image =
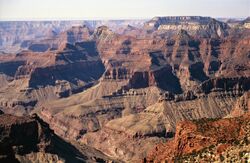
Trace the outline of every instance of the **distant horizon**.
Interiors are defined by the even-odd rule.
[[[0,22],[7,21],[111,21],[128,20],[149,20],[154,18],[155,17],[170,17],[174,16],[178,17],[185,16],[199,16],[201,15],[167,15],[165,16],[161,16],[147,17],[143,18],[137,17],[139,18],[134,17],[128,18],[95,18],[43,18],[25,19],[0,19]],[[205,16],[200,16],[202,17],[210,17],[216,19],[230,19],[243,20],[249,17],[219,17]]]
[[[250,0],[185,0],[187,1],[179,0],[174,1],[170,0],[114,0],[64,0],[23,0],[0,0],[0,21],[20,21],[59,20],[105,20],[144,19],[149,19],[158,16],[209,16],[215,18],[245,18],[250,16]]]

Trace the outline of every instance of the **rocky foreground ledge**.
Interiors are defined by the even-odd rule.
[[[165,161],[170,162],[233,162],[250,162],[250,114],[249,112],[239,117],[219,119],[203,119],[192,121],[184,121],[179,123],[176,128],[176,133],[174,139],[164,144],[164,143],[158,145],[150,152],[146,158],[144,158],[143,162],[161,162]]]

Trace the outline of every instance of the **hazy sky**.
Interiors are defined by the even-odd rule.
[[[39,19],[104,19],[139,18],[151,18],[155,16],[167,16],[174,15],[178,16],[185,15],[196,15],[218,17],[245,17],[250,16],[250,0],[0,0],[0,20],[14,20],[18,19],[22,20]]]

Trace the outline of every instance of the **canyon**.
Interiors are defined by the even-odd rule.
[[[0,118],[1,132],[10,141],[22,141],[22,137],[11,137],[12,132],[20,132],[24,135],[31,132],[37,135],[28,135],[34,140],[33,144],[27,144],[26,140],[17,144],[0,144],[7,145],[10,151],[9,155],[4,151],[0,152],[1,159],[13,159],[20,162],[24,162],[33,158],[66,162],[156,162],[177,160],[181,161],[193,159],[207,161],[212,157],[218,160],[226,157],[228,153],[243,154],[245,159],[250,152],[248,142],[249,115],[250,63],[250,37],[249,18],[242,20],[230,20],[223,22],[210,17],[192,16],[170,16],[168,17],[156,17],[149,20],[93,21],[4,22],[0,22],[0,109],[3,113]],[[15,125],[24,126],[20,131],[10,130]],[[26,131],[26,125],[32,125],[31,131]],[[224,131],[231,132],[224,140]],[[215,153],[218,148],[223,148],[223,152]],[[236,156],[230,159],[236,161],[241,158]],[[64,142],[65,147],[56,145]]]

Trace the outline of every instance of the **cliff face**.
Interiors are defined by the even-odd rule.
[[[85,146],[76,148],[75,146],[71,145],[60,138],[54,134],[52,130],[50,130],[47,124],[42,121],[42,120],[35,116],[33,118],[27,117],[19,117],[8,115],[2,114],[0,117],[0,126],[1,130],[0,135],[1,135],[0,144],[0,160],[4,162],[23,162],[32,161],[30,162],[39,161],[37,162],[43,161],[50,162],[48,161],[73,162],[82,162],[86,161],[91,162],[102,161],[106,161],[110,159],[101,153],[90,148]]]
[[[71,95],[82,91],[97,83],[97,82],[101,77],[105,70],[99,54],[97,50],[96,43],[93,41],[84,41],[82,37],[85,36],[84,29],[74,28],[72,29],[76,30],[76,35],[70,35],[71,39],[82,40],[82,42],[71,42],[74,44],[67,43],[67,39],[60,43],[60,49],[46,50],[46,52],[22,51],[16,54],[17,55],[3,57],[0,64],[1,72],[8,77],[7,84],[5,79],[2,82],[6,87],[1,87],[1,92],[6,92],[0,96],[2,106],[8,110],[7,107],[13,107],[30,109],[40,102],[49,99],[53,99],[70,96]],[[11,88],[8,84],[13,85]],[[73,31],[69,30],[70,34]],[[64,32],[61,37],[64,37]]]
[[[156,85],[160,88],[175,93],[180,93],[192,89],[206,80],[212,78],[221,76],[225,77],[248,76],[249,74],[248,58],[249,46],[247,46],[249,42],[249,32],[241,32],[235,33],[225,38],[221,37],[197,38],[198,35],[190,35],[187,31],[183,30],[177,32],[172,36],[156,34],[151,35],[157,35],[153,38],[146,37],[137,39],[130,36],[118,35],[103,27],[95,35],[98,41],[97,46],[106,69],[105,75],[105,79],[122,80],[131,79],[131,83],[138,78],[141,78],[141,87]],[[161,36],[165,38],[156,38]],[[133,88],[132,85],[128,86]]]
[[[20,146],[25,144],[28,146],[24,146],[23,151],[21,148],[20,151],[27,152],[24,150],[28,150],[31,149],[35,150],[35,145],[38,144],[39,140],[40,134],[38,131],[39,129],[38,125],[35,121],[28,118],[21,118],[9,115],[1,115],[1,143],[1,147],[0,149],[2,156],[3,154],[7,155],[13,151],[12,146]],[[20,136],[22,137],[24,138],[20,138]]]

